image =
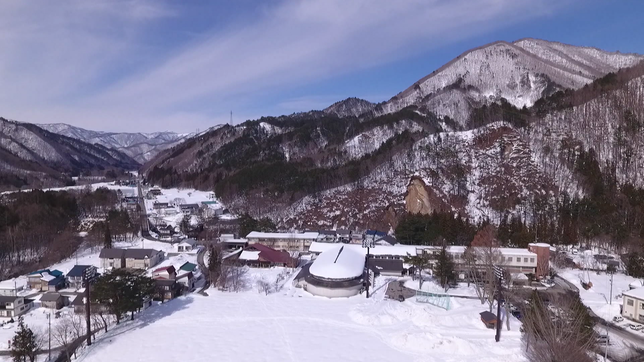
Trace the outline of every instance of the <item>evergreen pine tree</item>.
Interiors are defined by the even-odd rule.
[[[14,362],[22,362],[27,361],[34,362],[36,357],[36,353],[38,349],[38,346],[35,334],[30,328],[25,325],[23,317],[21,316],[18,323],[18,329],[12,339],[12,348],[10,353]]]
[[[106,226],[104,236],[104,248],[112,248],[112,238],[109,226],[107,223]]]
[[[448,254],[445,246],[444,245],[437,259],[433,269],[434,275],[438,279],[441,286],[447,291],[451,282],[455,281],[454,270],[454,262]]]

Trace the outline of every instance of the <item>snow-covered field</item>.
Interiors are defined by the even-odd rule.
[[[367,301],[362,295],[350,298],[334,299],[315,297],[301,290],[292,288],[288,282],[283,291],[267,295],[261,294],[252,288],[246,292],[226,293],[210,289],[207,297],[195,294],[180,298],[147,310],[135,320],[114,329],[82,354],[79,360],[87,362],[152,361],[156,362],[185,360],[198,361],[370,361],[523,361],[518,321],[513,320],[511,332],[504,330],[500,344],[494,342],[494,331],[485,328],[478,314],[484,309],[477,300],[455,300],[450,311],[409,300],[403,303],[383,299],[384,287]],[[250,279],[274,277],[281,269],[251,269]]]

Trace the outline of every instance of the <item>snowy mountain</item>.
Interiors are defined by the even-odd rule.
[[[448,211],[479,222],[486,218],[497,224],[513,214],[530,221],[546,208],[552,214],[563,196],[582,197],[589,194],[596,179],[614,179],[617,185],[644,187],[644,142],[640,131],[644,126],[644,64],[641,55],[616,53],[525,38],[514,43],[498,42],[478,48],[461,55],[389,101],[376,105],[352,97],[323,110],[278,117],[266,117],[234,126],[225,126],[189,139],[156,157],[144,166],[143,171],[152,182],[165,186],[186,186],[213,190],[232,211],[271,217],[285,227],[373,227],[389,230],[403,212]]]
[[[346,117],[350,116],[357,117],[361,115],[374,109],[376,104],[370,102],[359,98],[352,97],[341,101],[337,102],[323,110],[326,114],[330,114],[335,115],[339,117]]]
[[[411,105],[421,107],[440,116],[448,116],[464,127],[471,110],[503,98],[517,108],[530,107],[536,100],[562,89],[577,89],[610,72],[614,72],[621,68],[633,66],[644,59],[643,55],[633,54],[612,53],[593,48],[580,47],[534,39],[524,39],[511,43],[501,41],[492,43],[466,52],[420,80],[399,94],[374,109],[377,114],[391,113]]]
[[[90,144],[77,139],[56,134],[43,129],[33,124],[16,122],[0,118],[0,187],[5,188],[10,185],[16,187],[27,185],[60,185],[70,180],[70,175],[93,170],[103,170],[107,168],[136,169],[140,166],[138,162],[118,151],[96,144]]]
[[[126,133],[94,131],[81,128],[61,123],[54,124],[43,124],[38,126],[48,131],[87,142],[93,144],[97,144],[120,151],[141,163],[146,162],[163,150],[171,147],[182,141],[193,134],[180,134],[172,132],[140,133]]]

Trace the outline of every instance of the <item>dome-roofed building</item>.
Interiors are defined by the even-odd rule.
[[[308,273],[303,279],[302,287],[313,295],[323,296],[331,298],[340,297],[349,297],[359,294],[363,286],[363,276],[365,264],[365,255],[354,248],[346,247],[343,245],[332,248],[321,253],[310,266]]]

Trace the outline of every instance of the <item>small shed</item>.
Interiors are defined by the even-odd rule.
[[[496,315],[493,313],[486,311],[480,313],[481,320],[485,325],[488,328],[492,329],[496,327],[497,319]]]
[[[61,309],[64,305],[64,300],[63,296],[59,293],[47,292],[41,296],[40,300],[42,307],[52,309]]]

